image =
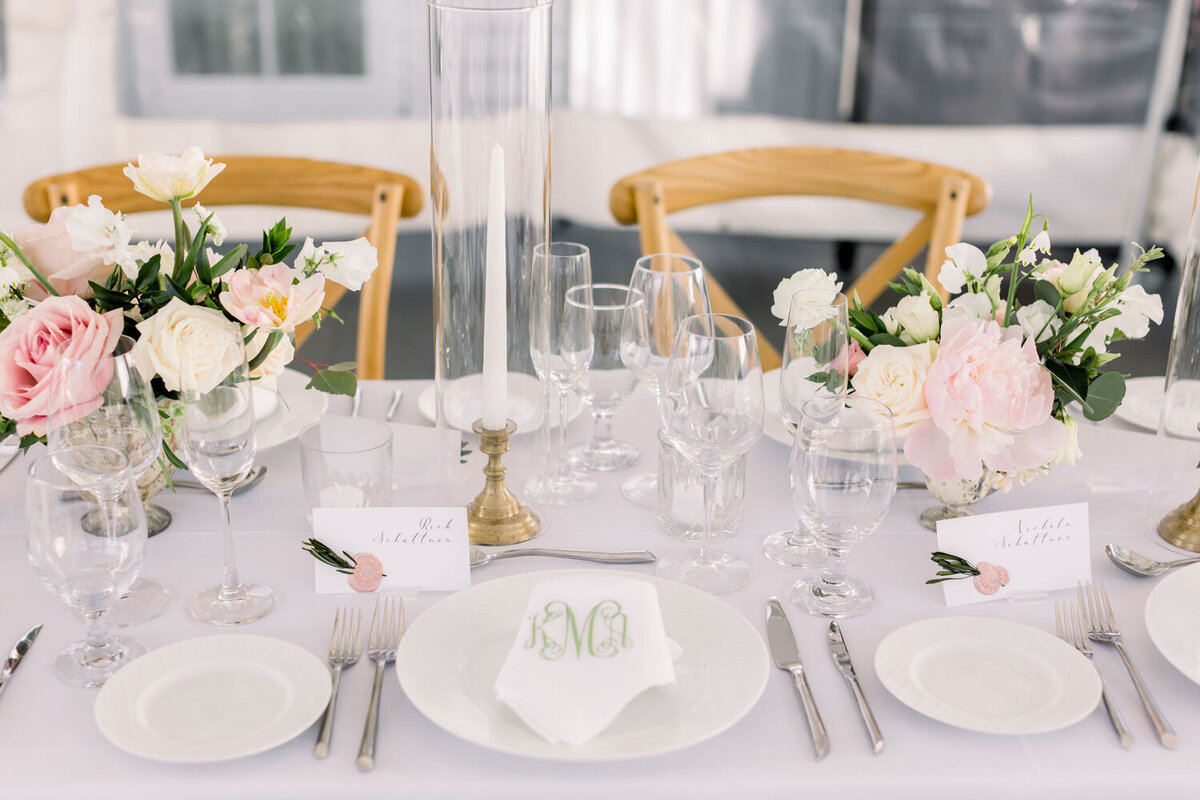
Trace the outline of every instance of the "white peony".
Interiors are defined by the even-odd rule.
[[[202,151],[196,147],[187,148],[180,156],[170,156],[155,152],[139,155],[136,168],[131,162],[124,168],[123,174],[130,179],[138,192],[161,202],[169,202],[174,199],[186,199],[197,195],[226,165],[222,163],[213,163],[211,159],[205,159]]]
[[[820,269],[811,268],[798,271],[788,278],[781,281],[774,291],[771,313],[778,318],[783,326],[788,325],[788,316],[792,301],[798,294],[801,302],[817,305],[830,305],[841,290],[843,285],[836,277]]]
[[[940,321],[938,311],[932,307],[929,297],[923,294],[906,296],[895,305],[895,318],[900,326],[900,338],[907,344],[912,345],[937,339],[940,328]]]
[[[967,293],[959,296],[948,303],[943,312],[943,324],[957,317],[963,317],[971,319],[987,320],[994,318],[994,308],[992,299],[986,293]]]
[[[227,235],[227,228],[215,213],[211,212],[201,204],[197,203],[192,208],[196,215],[199,223],[203,223],[205,219],[209,219],[209,235],[214,245],[220,247],[224,242]]]
[[[987,265],[986,255],[978,248],[963,241],[944,249],[948,260],[943,263],[938,275],[938,281],[947,292],[954,294],[961,292],[968,277],[979,277],[986,271]]]
[[[230,336],[240,336],[240,326],[215,309],[187,304],[174,296],[158,313],[138,324],[139,337],[133,349],[133,355],[140,371],[146,375],[159,375],[168,391],[180,391],[182,382],[190,390],[202,393],[212,390],[238,366],[244,356],[239,348],[225,346]],[[187,344],[186,374],[181,374],[184,369],[184,343],[186,338]]]
[[[925,380],[936,353],[936,342],[926,342],[908,347],[881,345],[874,347],[859,364],[851,383],[856,393],[887,405],[892,410],[896,434],[900,434],[915,424],[931,417],[924,395]]]
[[[1025,340],[1036,337],[1034,341],[1039,343],[1051,337],[1058,331],[1062,324],[1062,320],[1057,317],[1054,307],[1039,299],[1033,303],[1022,307],[1016,311],[1016,318]]]
[[[111,211],[104,207],[100,195],[90,195],[86,206],[81,204],[70,208],[66,214],[65,226],[73,249],[77,252],[102,259],[105,264],[115,264],[118,255],[129,244],[132,234],[123,215]]]
[[[378,266],[377,249],[363,237],[351,241],[341,242],[326,242],[319,246],[315,246],[311,238],[307,237],[296,262],[296,268],[307,271],[311,269],[323,275],[328,279],[340,284],[353,291],[358,291]]]
[[[251,378],[268,379],[278,376],[293,359],[295,351],[293,343],[288,335],[284,335],[277,343],[263,362],[249,373]],[[246,346],[247,358],[252,362],[265,343],[270,332],[260,329],[256,329],[253,337]],[[252,329],[248,326],[243,326],[243,335],[249,335]]]

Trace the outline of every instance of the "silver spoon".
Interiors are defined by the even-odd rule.
[[[656,561],[656,556],[650,551],[633,551],[611,552],[537,548],[512,549],[488,552],[476,546],[470,546],[470,566],[474,568],[499,559],[521,556],[534,556],[557,557],[601,563],[620,564],[652,563]]]
[[[261,481],[267,470],[266,466],[260,466],[252,469],[242,481],[233,489],[233,493],[236,494],[251,488]],[[209,491],[206,487],[199,483],[194,481],[184,480],[176,480],[172,482],[176,488],[205,491]]]
[[[1200,563],[1200,556],[1194,556],[1166,562],[1157,561],[1120,545],[1108,544],[1104,550],[1112,562],[1125,571],[1140,576],[1157,576],[1171,569],[1195,563]]]

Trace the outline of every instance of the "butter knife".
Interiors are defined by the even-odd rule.
[[[12,675],[40,632],[43,625],[39,624],[27,632],[14,646],[9,656],[0,668],[0,695],[2,693]]]
[[[879,754],[884,750],[884,740],[856,675],[849,652],[839,625],[836,620],[830,623],[828,638],[830,652],[836,665],[850,685],[872,744],[874,753]]]
[[[778,599],[771,597],[767,605],[767,618],[766,622],[768,643],[775,663],[777,667],[791,674],[800,697],[812,738],[815,756],[818,761],[825,756],[829,749],[829,740],[827,732],[808,683],[791,626]]]

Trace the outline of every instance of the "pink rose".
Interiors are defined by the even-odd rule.
[[[909,462],[933,478],[976,480],[985,468],[1006,473],[1035,469],[1051,463],[1064,441],[1066,428],[1050,416],[1054,399],[1051,375],[1040,363],[1033,340],[1023,343],[1019,326],[1002,329],[995,322],[958,317],[943,324],[940,347],[925,379],[924,394],[931,418],[913,427],[904,447]]]
[[[71,370],[70,385],[64,384],[63,373],[55,368],[61,358],[96,359],[112,352],[122,332],[122,314],[118,309],[100,315],[78,296],[49,297],[13,321],[0,335],[0,413],[16,422],[19,435],[45,435],[48,417],[61,414],[66,422],[85,416],[100,405],[102,392],[109,382],[112,365],[103,363],[90,373]]]
[[[270,331],[276,330],[290,332],[299,324],[311,318],[319,310],[324,297],[324,277],[318,273],[305,279],[304,273],[281,264],[274,264],[255,269],[240,269],[231,273],[227,281],[227,290],[220,293],[219,302],[234,317],[245,324]]]
[[[13,229],[12,238],[34,265],[61,294],[89,298],[94,294],[87,281],[103,282],[111,269],[101,256],[75,250],[67,226],[67,218],[74,212],[74,207],[55,208],[46,224],[30,223]],[[26,286],[26,296],[39,301],[49,295],[36,278]]]
[[[859,364],[865,359],[866,355],[859,343],[855,339],[850,339],[848,347],[841,350],[831,363],[832,369],[852,377],[856,374]]]

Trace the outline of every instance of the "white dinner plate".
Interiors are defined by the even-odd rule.
[[[118,748],[147,759],[180,763],[216,762],[256,754],[286,743],[309,728],[323,713],[332,692],[330,674],[323,661],[304,648],[286,641],[257,635],[225,634],[188,639],[161,647],[129,663],[109,679],[96,698],[94,717],[103,735]]]
[[[329,395],[321,391],[305,389],[310,379],[306,374],[286,368],[277,378],[278,407],[256,423],[257,449],[264,450],[294,440],[303,429],[317,420],[328,409]]]
[[[516,436],[535,431],[542,425],[543,409],[543,396],[542,383],[536,377],[522,373],[508,373],[508,416],[517,426]],[[464,432],[472,432],[472,426],[482,415],[482,374],[473,374],[447,383],[446,394],[447,424]],[[427,420],[436,424],[437,418],[436,384],[430,384],[418,396],[418,409]],[[583,402],[572,392],[566,400],[567,421],[573,420],[582,412]],[[557,423],[557,398],[552,398],[551,417]]]
[[[1101,682],[1094,666],[1075,648],[1047,632],[1011,621],[971,617],[941,617],[914,622],[888,634],[876,650],[875,667],[881,683],[904,704],[930,718],[967,730],[1000,734],[1032,734],[1057,730],[1072,725],[1090,714],[1101,698]]]
[[[1153,432],[1157,432],[1164,401],[1165,379],[1162,375],[1132,378],[1126,381],[1126,394],[1122,403],[1113,414],[1128,423]],[[1173,388],[1175,410],[1168,421],[1168,429],[1171,434],[1183,438],[1200,439],[1200,381],[1177,381]]]
[[[449,733],[486,748],[524,757],[566,761],[605,761],[630,759],[675,751],[714,737],[740,720],[756,704],[766,684],[769,668],[767,653],[759,632],[728,604],[682,584],[632,572],[603,572],[653,583],[657,588],[666,634],[683,648],[675,664],[677,684],[647,690],[629,703],[605,731],[581,745],[552,744],[536,734],[495,697],[494,682],[521,625],[532,585],[553,576],[586,574],[578,570],[531,572],[490,580],[450,596],[421,613],[401,641],[395,669],[406,696],[420,712]]]
[[[1200,563],[1180,569],[1161,580],[1151,592],[1146,602],[1145,617],[1147,628],[1152,641],[1169,662],[1192,681],[1200,684]]]

